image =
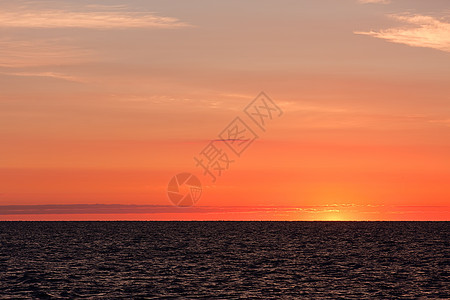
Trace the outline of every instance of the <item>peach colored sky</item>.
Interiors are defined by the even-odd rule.
[[[0,220],[164,219],[171,220],[251,219],[270,220],[450,220],[450,12],[447,1],[375,0],[261,1],[128,1],[124,4],[118,1],[0,1]],[[263,89],[285,113],[268,125],[266,132],[256,130],[259,137],[214,184],[195,165],[193,158],[237,116],[244,116],[243,110]],[[204,187],[202,197],[194,208],[173,207],[165,194],[170,177],[180,172],[192,172],[198,176]],[[49,211],[45,205],[57,205],[58,209]],[[119,205],[112,208],[92,204]],[[19,210],[10,205],[24,205]],[[78,211],[72,205],[83,205]]]

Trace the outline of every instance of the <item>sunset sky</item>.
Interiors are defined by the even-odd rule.
[[[171,1],[0,1],[0,220],[450,220],[450,8],[448,0],[340,0]],[[236,118],[240,117],[259,136],[239,157],[228,151],[233,163],[213,183],[193,159]],[[173,175],[188,171],[201,179],[203,190],[201,198],[192,208],[181,208],[173,205],[167,196],[167,186]],[[264,132],[245,114],[244,109],[263,90],[284,113],[271,119]]]

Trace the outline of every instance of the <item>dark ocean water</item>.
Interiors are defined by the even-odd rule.
[[[450,285],[449,222],[0,222],[0,298],[87,298],[94,299],[134,298],[159,299],[185,298],[218,299],[257,298],[269,299],[316,298],[443,298],[450,298]]]

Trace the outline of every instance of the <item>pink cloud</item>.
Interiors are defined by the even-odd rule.
[[[378,31],[357,31],[353,33],[357,34],[368,35],[374,37],[387,40],[391,42],[405,44],[414,47],[424,47],[450,52],[450,23],[445,22],[431,16],[419,15],[391,15],[391,17],[407,25],[408,26],[392,28]]]

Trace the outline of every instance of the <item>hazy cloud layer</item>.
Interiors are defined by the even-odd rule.
[[[0,215],[21,215],[58,214],[158,214],[165,213],[188,214],[207,214],[216,213],[220,214],[227,213],[233,214],[240,213],[302,213],[313,214],[346,211],[380,212],[401,213],[406,207],[411,212],[448,210],[448,206],[398,206],[345,204],[318,205],[310,206],[246,206],[200,206],[186,207],[182,208],[170,205],[132,205],[110,204],[81,204],[59,205],[0,205]]]
[[[390,2],[390,0],[358,0],[359,3],[366,4],[372,3],[383,4],[389,4]]]

